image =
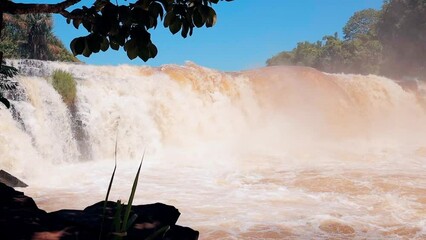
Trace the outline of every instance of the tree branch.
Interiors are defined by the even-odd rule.
[[[20,14],[43,13],[61,13],[67,8],[80,2],[82,0],[66,0],[62,2],[55,4],[33,4],[15,3],[8,0],[0,0],[0,5],[2,9],[2,12],[12,14]]]

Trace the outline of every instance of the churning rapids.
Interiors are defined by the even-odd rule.
[[[114,164],[114,144],[118,138],[118,168],[110,200],[127,199],[141,156],[147,149],[135,203],[140,204],[160,201],[177,207],[182,213],[179,223],[199,230],[203,239],[426,239],[426,106],[422,88],[405,89],[391,80],[379,76],[333,75],[302,67],[272,67],[234,73],[225,73],[201,67],[191,63],[184,66],[168,65],[157,68],[129,66],[96,66],[50,62],[28,61],[24,63],[12,62],[28,75],[16,77],[23,89],[12,102],[14,107],[9,111],[2,106],[0,110],[0,167],[26,181],[31,186],[23,191],[34,198],[40,207],[49,210],[64,208],[81,208],[103,199]],[[49,82],[49,76],[55,68],[73,72],[77,80],[77,98],[75,107],[68,108]]]

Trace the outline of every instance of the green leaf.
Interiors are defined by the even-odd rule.
[[[136,190],[139,178],[139,176],[143,161],[145,154],[145,152],[144,152],[136,175],[133,184],[131,194],[128,201],[124,216],[121,230],[124,232],[125,231],[127,231],[126,227],[128,227],[127,223],[128,223],[130,213],[132,205]]]
[[[126,228],[126,231],[133,225],[136,220],[138,216],[137,214],[133,214],[128,221]]]
[[[123,205],[120,200],[118,200],[116,206],[116,211],[113,220],[113,224],[115,232],[118,233],[121,231],[122,217],[122,211]]]
[[[116,170],[117,166],[117,148],[118,138],[116,135],[115,148],[114,154],[115,158],[115,163],[113,172],[111,176],[107,191],[103,207],[102,219],[100,231],[99,240],[103,239],[102,238],[103,227],[106,215],[105,216],[107,204],[112,186]]]

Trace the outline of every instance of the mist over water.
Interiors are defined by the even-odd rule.
[[[98,66],[67,64],[54,62],[36,62],[35,66],[22,65],[23,71],[37,76],[20,76],[19,80],[25,92],[24,101],[13,101],[16,111],[15,115],[4,109],[0,109],[0,167],[25,180],[30,186],[24,192],[33,197],[41,208],[48,210],[64,208],[81,208],[103,199],[113,167],[114,145],[118,138],[118,168],[110,200],[127,199],[142,153],[147,151],[135,200],[136,204],[162,202],[176,206],[182,213],[179,223],[200,230],[202,239],[327,239],[335,237],[341,239],[400,239],[426,239],[426,124],[426,107],[421,85],[418,90],[408,90],[389,79],[376,76],[325,74],[309,68],[295,67],[271,67],[236,73],[225,73],[201,67],[191,63],[184,66],[168,65],[157,68],[128,66]],[[55,68],[72,72],[77,80],[77,93],[76,112],[71,112],[48,82],[48,76]],[[76,123],[84,135],[75,134]],[[88,151],[82,151],[81,145],[87,146]]]

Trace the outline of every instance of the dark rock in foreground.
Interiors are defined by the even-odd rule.
[[[64,210],[48,213],[38,208],[33,199],[0,182],[0,239],[15,240],[27,239],[38,240],[69,239],[90,240],[99,239],[103,213],[103,201],[90,206],[83,210]],[[132,206],[132,215],[137,213],[137,217],[134,223],[127,232],[127,236],[123,239],[144,239],[150,236],[166,226],[170,226],[170,228],[163,237],[163,234],[153,239],[174,240],[194,240],[198,239],[199,233],[189,228],[175,225],[180,214],[175,207],[166,205],[161,203]],[[112,239],[110,232],[117,204],[113,202],[107,202],[106,215],[104,223],[102,239]]]
[[[0,170],[0,183],[3,183],[10,187],[26,187],[29,186],[17,178],[7,172],[3,170]]]

